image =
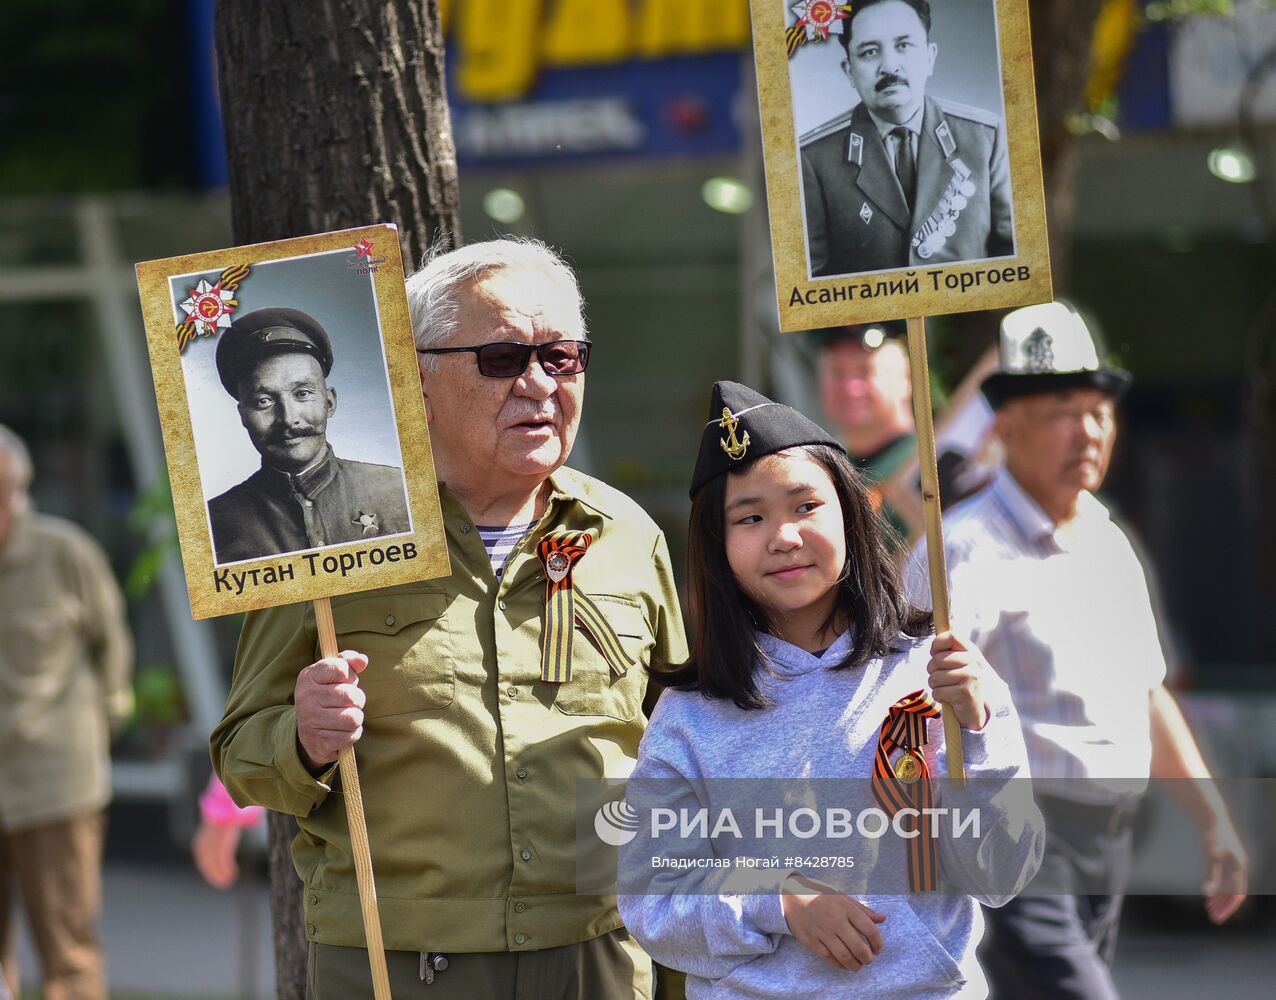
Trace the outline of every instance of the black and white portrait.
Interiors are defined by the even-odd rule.
[[[403,466],[372,278],[356,247],[257,263],[233,292],[221,291],[222,306],[211,302],[205,312],[218,318],[184,348],[182,362],[200,481],[217,566],[412,532]],[[173,275],[169,280],[176,321],[217,287],[218,273]]]
[[[865,0],[847,5],[822,0],[782,0],[786,9],[789,66],[809,278],[841,276],[1015,256],[1016,243],[995,0]]]

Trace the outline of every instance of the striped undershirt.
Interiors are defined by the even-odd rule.
[[[512,552],[532,528],[535,522],[520,524],[513,524],[506,526],[488,526],[476,525],[488,554],[495,575],[499,578],[506,562]]]

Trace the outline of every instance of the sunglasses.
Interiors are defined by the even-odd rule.
[[[565,376],[583,373],[587,368],[591,341],[562,340],[540,344],[531,344],[516,342],[497,342],[474,347],[457,347],[417,350],[422,354],[439,354],[468,352],[476,354],[480,375],[497,378],[517,377],[526,372],[533,352],[546,373],[552,376]]]

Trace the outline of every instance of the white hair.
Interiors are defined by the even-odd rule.
[[[18,510],[26,508],[29,492],[29,487],[33,477],[33,467],[29,452],[22,439],[5,425],[0,424],[0,450],[8,455],[12,466],[12,472],[14,479],[15,505]]]
[[[472,280],[482,278],[495,271],[507,269],[531,272],[544,278],[548,292],[545,298],[560,301],[573,319],[574,329],[565,330],[568,339],[586,339],[587,334],[583,303],[575,274],[560,254],[539,240],[528,238],[504,238],[469,244],[450,251],[441,251],[437,246],[431,250],[422,266],[406,280],[406,287],[415,344],[418,350],[436,346],[458,331],[458,291]],[[423,362],[433,371],[437,356],[426,355]]]

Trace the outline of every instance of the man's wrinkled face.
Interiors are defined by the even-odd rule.
[[[854,340],[843,340],[828,345],[821,353],[819,368],[822,406],[828,417],[845,433],[850,429],[873,429],[890,426],[901,408],[906,408],[911,397],[911,384],[907,354],[899,341],[890,338],[874,351]]]
[[[567,460],[575,439],[582,408],[585,378],[583,373],[556,377],[546,373],[533,353],[525,371],[517,377],[491,378],[480,374],[474,353],[437,354],[438,369],[428,370],[422,357],[421,375],[433,448],[446,467],[480,469],[512,481],[543,480]],[[576,302],[562,301],[563,293],[540,272],[504,267],[473,280],[458,293],[457,331],[436,347],[473,346],[497,342],[543,343],[581,339]]]
[[[1116,432],[1114,403],[1103,391],[1089,388],[1075,388],[1058,392],[1026,396],[1006,402],[996,413],[996,430],[1005,447],[1007,466],[1025,490],[1040,502],[1068,505],[1083,491],[1095,491],[1103,481],[1110,461]]]
[[[265,465],[289,474],[301,473],[321,456],[326,446],[326,424],[336,411],[336,392],[326,384],[320,362],[310,354],[290,352],[264,358],[238,384],[238,408],[242,423]]]
[[[928,40],[926,29],[916,11],[901,0],[888,0],[856,14],[851,23],[848,57],[843,66],[853,85],[870,111],[887,122],[901,124],[911,119],[924,101],[926,82],[933,73],[938,47]]]

